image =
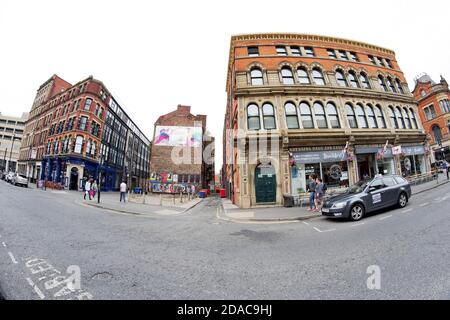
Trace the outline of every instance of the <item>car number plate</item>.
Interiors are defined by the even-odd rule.
[[[327,213],[331,212],[330,211],[329,209],[324,208],[323,207],[322,212]]]

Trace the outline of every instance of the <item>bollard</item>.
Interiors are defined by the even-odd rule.
[[[181,191],[180,194],[180,203],[183,203],[183,195]]]
[[[162,193],[160,193],[160,206],[162,206]]]

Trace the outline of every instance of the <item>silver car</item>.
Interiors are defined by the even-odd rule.
[[[12,180],[12,184],[16,186],[20,185],[21,186],[28,187],[28,180],[26,176],[21,174],[16,173],[13,177]]]

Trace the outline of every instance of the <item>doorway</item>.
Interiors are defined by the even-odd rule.
[[[265,165],[260,164],[260,165],[256,167],[255,172],[255,186],[256,202],[257,204],[266,203],[276,203],[276,177],[275,168],[271,164]]]
[[[358,172],[359,176],[359,180],[366,180],[372,178],[376,175],[377,171],[375,158],[375,154],[362,154],[357,156]]]
[[[78,190],[78,177],[79,175],[78,168],[74,167],[71,169],[70,176],[70,185],[69,189],[72,190]]]

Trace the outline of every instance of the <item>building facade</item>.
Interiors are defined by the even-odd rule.
[[[428,134],[429,139],[432,151],[432,161],[445,159],[450,162],[450,90],[447,82],[442,76],[439,83],[434,82],[428,74],[423,74],[416,78],[413,94],[418,104],[419,111],[419,115],[426,133]]]
[[[19,161],[23,172],[34,182],[39,180],[60,183],[66,188],[73,190],[81,190],[86,179],[91,177],[97,180],[102,172],[102,190],[117,190],[122,179],[141,186],[149,179],[148,163],[149,157],[150,143],[117,103],[102,82],[95,79],[91,76],[73,85],[55,75],[39,87],[31,110],[29,119],[25,125],[24,136],[20,151]]]
[[[28,118],[28,113],[23,113],[21,117],[13,117],[0,114],[0,170],[10,171],[17,172],[17,165],[19,157],[20,146],[21,146],[25,124]]]
[[[222,170],[229,196],[235,204],[245,208],[261,205],[283,204],[283,194],[301,193],[305,191],[308,177],[313,173],[322,178],[329,188],[341,188],[377,174],[399,174],[409,176],[430,171],[429,153],[425,134],[418,116],[417,107],[393,51],[365,43],[329,37],[297,34],[250,34],[231,37],[227,82],[227,102],[224,127],[224,166]],[[397,149],[393,146],[402,146],[402,153],[394,155]]]
[[[214,178],[214,138],[209,135],[206,128],[207,122],[207,115],[192,115],[190,106],[178,105],[176,110],[167,114],[160,116],[155,123],[151,157],[151,180],[153,192],[161,193],[187,192],[187,186],[195,186],[197,189],[202,188],[207,188],[209,184]]]

